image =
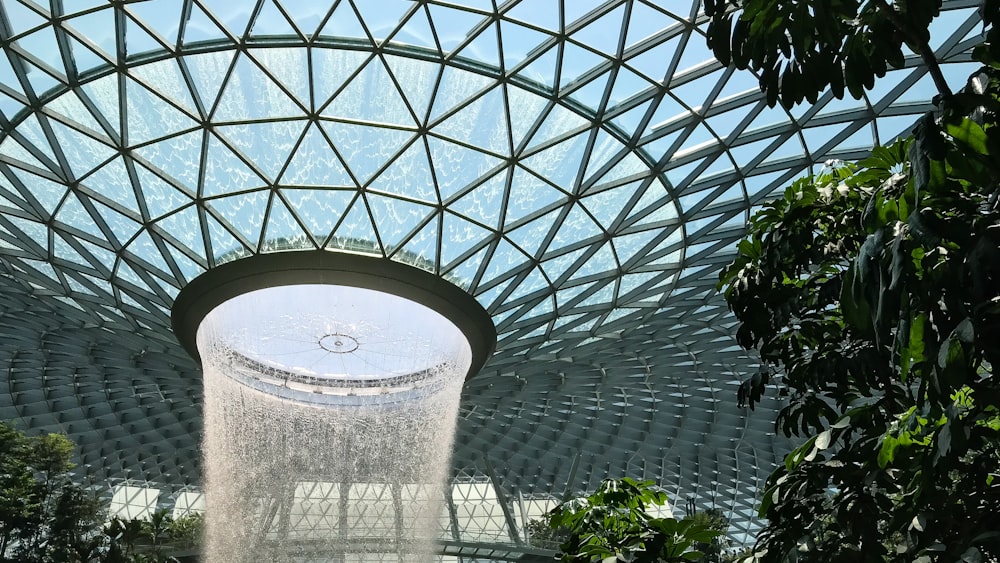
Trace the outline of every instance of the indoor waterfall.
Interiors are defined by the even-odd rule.
[[[441,315],[416,302],[372,290],[332,285],[293,285],[256,290],[227,300],[204,317],[196,337],[204,371],[205,405],[204,449],[207,522],[205,560],[214,562],[287,561],[426,561],[431,559],[435,540],[448,518],[441,514],[460,392],[471,361],[470,346],[462,332]]]

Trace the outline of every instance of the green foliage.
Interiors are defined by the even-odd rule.
[[[638,482],[629,478],[606,480],[592,495],[567,501],[557,507],[551,512],[550,525],[555,529],[567,529],[568,537],[561,546],[560,559],[564,561],[596,561],[665,562],[697,561],[704,555],[695,549],[697,544],[710,544],[722,532],[704,519],[686,518],[682,520],[654,517],[647,512],[650,508],[663,505],[667,499],[665,493],[652,488],[652,481]]]
[[[95,530],[101,512],[97,499],[71,480],[69,472],[73,467],[71,461],[74,445],[67,437],[56,433],[30,438],[7,423],[0,422],[0,560],[27,563],[37,561],[85,561],[94,556],[98,547]]]
[[[840,99],[846,91],[857,99],[889,70],[904,67],[904,46],[923,57],[939,87],[946,86],[928,45],[930,23],[940,12],[942,0],[705,0],[705,11],[710,17],[707,33],[708,46],[723,64],[734,64],[737,68],[755,70],[771,107],[779,101],[786,109],[805,100],[813,104],[827,87]]]
[[[755,215],[735,261],[720,276],[728,303],[741,322],[737,336],[741,346],[757,348],[765,364],[780,369],[791,398],[776,421],[784,433],[808,437],[770,477],[759,513],[770,522],[759,536],[756,553],[763,561],[933,561],[979,561],[1000,556],[1000,534],[995,527],[1000,508],[1000,382],[992,376],[1000,357],[1000,61],[997,55],[1000,2],[982,5],[988,38],[974,53],[984,65],[960,93],[940,99],[940,113],[923,116],[911,138],[874,150],[870,157],[856,164],[830,162],[815,176],[796,181],[782,196]]]

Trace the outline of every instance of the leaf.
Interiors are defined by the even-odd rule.
[[[923,532],[926,524],[926,516],[922,513],[914,516],[909,527],[918,531]]]
[[[967,118],[963,118],[960,122],[946,124],[945,131],[956,140],[967,146],[976,152],[985,155],[991,154],[987,145],[987,136],[985,131],[981,125]]]
[[[831,442],[831,437],[832,433],[830,429],[828,429],[817,436],[816,440],[815,445],[816,450],[820,451],[824,450],[828,448]]]

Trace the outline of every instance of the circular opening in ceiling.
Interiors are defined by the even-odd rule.
[[[205,363],[223,358],[227,375],[269,394],[311,403],[352,402],[357,398],[383,396],[392,401],[437,388],[442,372],[457,373],[460,378],[475,375],[492,353],[497,334],[488,313],[467,293],[431,273],[389,260],[325,251],[302,251],[258,255],[218,266],[192,281],[180,292],[172,308],[174,333],[192,356]]]
[[[473,359],[470,343],[460,328],[435,310],[404,297],[370,289],[331,284],[308,284],[269,287],[238,295],[215,307],[201,322],[196,336],[200,356],[231,378],[267,394],[304,403],[358,403],[393,402],[435,391],[454,378],[464,379]]]

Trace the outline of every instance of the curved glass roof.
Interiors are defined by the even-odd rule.
[[[0,413],[32,428],[63,429],[83,445],[82,459],[97,476],[126,477],[176,485],[197,483],[200,380],[169,331],[169,308],[180,287],[215,265],[256,253],[319,248],[372,255],[417,266],[446,278],[475,296],[492,316],[500,334],[497,355],[467,387],[454,461],[458,475],[482,475],[486,463],[510,494],[545,495],[594,487],[605,474],[631,474],[663,482],[670,492],[727,510],[743,530],[752,530],[756,489],[787,445],[773,435],[768,412],[751,417],[735,407],[735,388],[757,365],[732,339],[733,321],[713,286],[752,210],[791,179],[831,158],[854,158],[908,130],[933,94],[929,76],[914,57],[859,101],[822,96],[817,104],[789,110],[767,108],[752,75],[719,66],[706,49],[701,4],[642,0],[403,1],[205,0],[127,2],[0,0],[0,265],[2,271],[0,350],[10,366]],[[966,52],[981,31],[974,1],[954,0],[931,31],[953,84],[971,72]]]

